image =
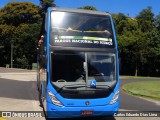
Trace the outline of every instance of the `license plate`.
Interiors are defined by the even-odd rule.
[[[92,115],[93,114],[93,110],[82,110],[81,113],[81,115],[85,115],[83,116],[88,115]]]

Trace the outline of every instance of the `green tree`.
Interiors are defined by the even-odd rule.
[[[154,28],[152,31],[147,34],[147,38],[148,42],[149,42],[148,47],[149,48],[147,54],[148,52],[147,58],[147,62],[145,68],[146,75],[159,76],[160,74],[160,35],[159,28]]]
[[[158,30],[160,30],[160,14],[156,16],[155,21],[155,25]]]
[[[11,51],[10,53],[11,50],[11,39],[12,41],[15,34],[15,29],[17,29],[13,26],[9,26],[5,24],[3,25],[4,24],[0,24],[0,47],[1,45],[0,51],[0,55],[1,57],[0,62],[0,66],[5,66],[3,65],[11,63],[10,62]]]
[[[40,0],[41,8],[43,13],[45,13],[46,12],[48,7],[55,7],[57,5],[55,4],[54,3],[55,0]]]
[[[15,46],[14,44],[15,50],[16,55],[17,53],[15,61],[18,64],[22,64],[22,62],[24,62],[23,65],[25,64],[26,65],[30,65],[34,62],[36,62],[37,51],[36,46],[37,48],[37,42],[40,30],[40,24],[35,23],[33,24],[22,24],[17,27],[16,32],[18,37],[17,38]]]
[[[93,6],[84,6],[79,8],[80,9],[84,9],[89,10],[93,10],[97,11],[97,9]]]
[[[151,7],[149,7],[147,8],[142,10],[136,18],[143,33],[144,35],[145,33],[145,41],[147,44],[147,45],[145,49],[146,55],[146,61],[141,68],[141,73],[146,73],[143,75],[158,76],[156,75],[160,74],[160,69],[159,71],[160,63],[159,61],[160,57],[159,51],[160,49],[160,35],[159,31],[160,25],[160,15],[159,15],[154,18],[154,14]]]
[[[145,40],[145,35],[138,26],[139,26],[137,19],[130,18],[121,13],[117,14],[116,16],[116,14],[112,15],[115,23],[117,34],[117,38],[119,46],[119,51],[122,63],[122,74],[135,75],[140,74],[140,69],[143,63],[144,64],[146,61],[146,57],[145,59],[146,54],[145,50],[147,47],[147,43]]]
[[[0,10],[0,24],[6,24],[12,26],[17,26],[23,23],[29,24],[38,23],[41,21],[41,17],[39,13],[40,12],[40,8],[37,6],[29,2],[12,2],[8,3],[5,7]]]
[[[123,34],[123,29],[125,28],[127,19],[127,15],[126,17],[123,13],[118,13],[120,14],[113,14],[112,16],[114,20],[114,22],[116,26],[115,25],[116,29],[117,34]]]
[[[13,46],[13,54],[14,64],[25,65],[30,64],[31,66],[31,63],[36,62],[36,48],[39,34],[40,30],[40,27],[42,19],[40,13],[40,8],[37,6],[29,2],[11,2],[1,9],[0,10],[0,46],[3,46],[0,48],[1,50],[0,55],[3,56],[1,60],[0,66],[4,66],[4,64],[9,64],[11,59],[11,43]]]
[[[137,21],[138,19],[139,26],[143,32],[147,32],[152,30],[154,27],[154,13],[152,12],[152,8],[150,7],[146,8],[148,9],[144,9],[139,13],[140,14],[136,16]]]
[[[159,33],[160,27],[160,15],[157,15],[154,19],[154,14],[152,11],[151,6],[147,8],[142,10],[134,19],[124,15],[123,13],[115,14],[112,15],[115,23],[117,34],[117,38],[119,46],[119,51],[122,63],[122,69],[121,73],[123,74],[132,75],[155,76],[159,76],[160,74],[160,60],[159,62],[160,56],[160,31]]]

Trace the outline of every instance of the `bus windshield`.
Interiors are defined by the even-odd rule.
[[[53,84],[57,85],[57,87],[61,87],[64,85],[74,85],[74,84],[78,85],[83,85],[90,86],[90,81],[95,79],[97,86],[106,86],[112,87],[116,82],[116,71],[115,58],[115,54],[113,53],[109,53],[89,52],[56,52],[51,54],[51,58],[52,64],[51,68],[52,70],[52,80]]]
[[[104,47],[114,47],[113,35],[111,21],[110,16],[106,14],[107,15],[100,15],[92,14],[80,13],[62,12],[52,11],[51,14],[51,42],[53,41],[53,45],[52,42],[51,45],[63,46],[80,47],[97,47],[99,48],[103,46]]]
[[[79,32],[83,35],[84,34],[80,32],[83,32],[88,33],[89,36],[89,33],[92,33],[92,36],[99,37],[111,37],[112,35],[112,30],[111,26],[110,17],[106,15],[106,16],[99,15],[81,14],[65,12],[54,12],[54,10],[51,14],[51,29],[53,32],[57,32],[57,34],[63,32]]]

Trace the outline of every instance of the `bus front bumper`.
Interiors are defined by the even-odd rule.
[[[47,110],[46,112],[47,118],[68,118],[81,117],[85,117],[102,116],[106,116],[115,115],[113,114],[118,113],[119,105],[119,104],[117,101],[115,104],[102,106],[84,107],[62,107],[56,106],[51,103],[48,103],[47,106]]]

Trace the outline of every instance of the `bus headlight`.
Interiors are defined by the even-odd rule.
[[[119,96],[119,90],[117,90],[109,104],[113,104],[118,100]]]
[[[56,97],[52,92],[48,90],[48,93],[51,100],[54,105],[61,106],[62,108],[63,105]]]

